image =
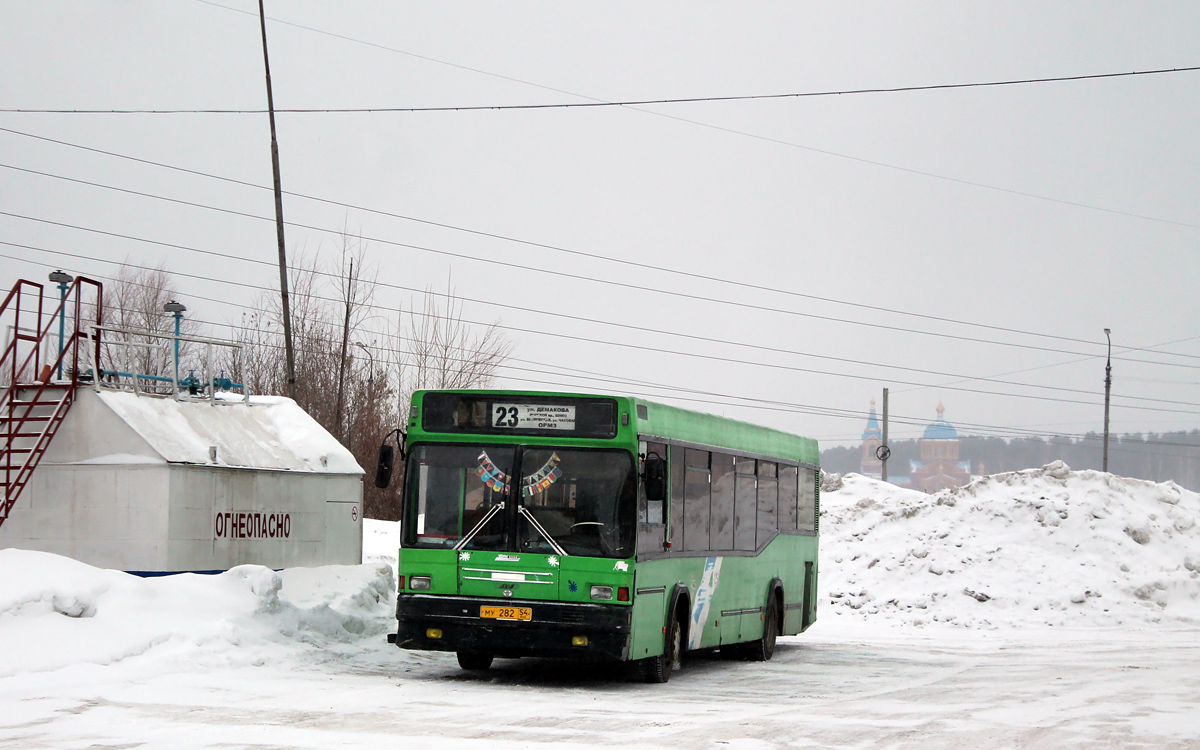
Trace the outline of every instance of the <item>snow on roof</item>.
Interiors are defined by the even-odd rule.
[[[980,477],[966,486],[929,495],[856,475],[828,475],[821,496],[821,560],[822,616],[839,615],[911,626],[939,624],[986,629],[1037,626],[1125,625],[1163,622],[1196,623],[1200,614],[1200,496],[1171,482],[1157,483],[1090,471],[1074,471],[1058,460],[1042,468]]]
[[[216,466],[340,474],[363,474],[352,454],[291,399],[281,397],[253,396],[250,403],[227,401],[214,405],[206,401],[186,401],[122,392],[104,391],[99,394],[100,400],[129,425],[165,460],[172,463],[214,465],[210,458],[210,446],[216,446]]]

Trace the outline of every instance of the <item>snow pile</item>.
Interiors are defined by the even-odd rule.
[[[928,495],[856,475],[829,477],[822,495],[820,589],[820,616],[848,616],[903,625],[945,623],[970,628],[1200,623],[1200,495],[1170,483],[1155,483],[1091,471],[1074,472],[1060,461],[1041,468],[980,478],[961,488]]]
[[[247,404],[243,399],[222,398],[219,407],[204,401],[193,401],[123,392],[101,391],[99,399],[141,436],[166,461],[180,463],[211,464],[210,448],[216,447],[217,465],[328,473],[362,473],[352,454],[290,398],[254,395]]]
[[[384,563],[391,567],[394,575],[398,575],[398,552],[400,544],[400,523],[394,522],[363,518],[363,563]]]
[[[367,637],[381,639],[394,617],[392,570],[388,565],[335,566],[290,569],[277,573],[263,566],[243,565],[219,575],[186,574],[156,578],[141,578],[116,571],[104,570],[49,553],[4,548],[0,554],[0,636],[0,676],[51,670],[79,664],[111,664],[153,649],[160,657],[213,668],[264,663],[292,649],[316,646],[329,650]]]

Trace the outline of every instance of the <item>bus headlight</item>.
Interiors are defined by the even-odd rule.
[[[613,586],[592,585],[590,589],[590,597],[594,600],[600,600],[611,601],[613,598]]]
[[[409,589],[415,591],[427,591],[431,589],[431,576],[411,576],[409,580]]]

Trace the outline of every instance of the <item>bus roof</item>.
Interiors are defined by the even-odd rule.
[[[751,453],[779,457],[812,464],[819,464],[819,448],[816,440],[779,430],[729,418],[667,405],[638,398],[631,398],[639,407],[637,424],[639,434]]]
[[[637,435],[663,438],[674,441],[726,449],[730,451],[776,457],[815,465],[819,463],[819,448],[816,440],[783,431],[729,418],[672,406],[635,397],[608,393],[558,392],[542,391],[476,389],[434,389],[414,392],[414,405],[428,392],[530,397],[607,398],[616,399],[628,412]]]

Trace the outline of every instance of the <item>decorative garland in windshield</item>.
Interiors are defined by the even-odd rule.
[[[562,471],[557,465],[561,460],[557,453],[553,453],[546,463],[537,473],[524,477],[523,495],[528,497],[547,489],[562,476]]]
[[[510,477],[500,470],[492,461],[484,450],[478,457],[479,464],[476,473],[480,480],[495,492],[501,492],[506,495],[509,493],[509,485]]]

